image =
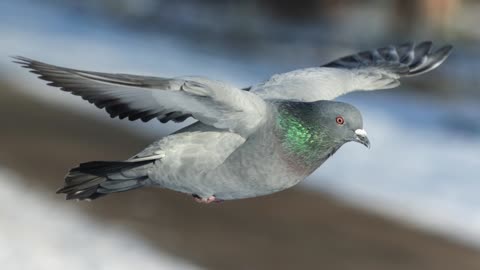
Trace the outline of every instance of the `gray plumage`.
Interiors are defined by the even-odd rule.
[[[179,122],[191,116],[199,121],[155,142],[139,153],[126,161],[111,162],[99,161],[84,163],[71,170],[66,177],[64,186],[57,192],[66,194],[68,199],[93,199],[111,193],[124,191],[144,186],[156,186],[194,195],[200,198],[213,197],[220,200],[238,199],[270,194],[293,186],[310,174],[347,142],[354,141],[370,146],[364,129],[361,113],[351,105],[329,100],[356,90],[377,90],[399,86],[399,78],[422,74],[435,68],[445,60],[450,52],[452,46],[446,46],[432,52],[432,42],[423,42],[417,45],[410,43],[360,53],[338,59],[321,67],[302,69],[272,76],[269,80],[243,90],[221,82],[198,77],[163,78],[93,72],[59,67],[22,57],[14,57],[16,62],[29,69],[51,85],[79,96],[100,108],[104,108],[111,116],[123,119],[149,121],[155,118],[162,122],[174,121]]]

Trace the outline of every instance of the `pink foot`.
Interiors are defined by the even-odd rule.
[[[202,198],[195,194],[191,195],[193,196],[196,202],[201,203],[208,204],[212,202],[217,202],[217,198],[216,200],[215,196],[211,196],[207,198]]]

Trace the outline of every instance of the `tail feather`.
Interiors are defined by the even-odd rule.
[[[127,172],[132,169],[154,162],[150,160],[134,162],[128,161],[116,161],[112,162],[106,161],[95,161],[80,164],[78,167],[71,169],[65,178],[65,185],[56,192],[66,194],[66,200],[76,199],[81,200],[92,200],[110,193],[121,192],[141,187],[143,186],[148,178],[147,175],[136,175],[124,176],[123,172]]]

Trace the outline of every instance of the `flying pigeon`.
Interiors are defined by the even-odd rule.
[[[70,170],[66,176],[64,186],[56,192],[66,194],[66,199],[91,200],[113,193],[122,192],[147,186],[166,188],[191,195],[199,202],[206,203],[260,196],[277,192],[294,186],[318,168],[344,144],[351,141],[370,147],[360,111],[352,105],[331,100],[353,91],[386,89],[398,86],[400,78],[420,75],[436,68],[448,57],[453,46],[445,46],[433,51],[431,41],[416,44],[412,42],[363,52],[341,58],[322,66],[296,70],[273,76],[263,83],[242,89],[220,81],[199,77],[185,77],[167,78],[95,72],[59,67],[23,57],[14,57],[15,62],[30,70],[51,85],[81,97],[99,108],[105,109],[112,118],[147,121],[156,119],[163,123],[170,121],[181,122],[192,116],[198,121],[154,142],[136,155],[124,161],[96,161],[84,163]]]

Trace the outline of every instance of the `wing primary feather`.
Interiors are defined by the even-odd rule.
[[[442,63],[447,58],[451,51],[452,47],[451,45],[444,46],[432,52],[433,43],[430,41],[425,41],[418,44],[411,42],[406,43],[396,46],[390,46],[343,57],[322,66],[323,67],[330,67],[351,69],[374,68],[378,68],[387,72],[392,72],[400,76],[413,76],[425,73],[433,69]]]

